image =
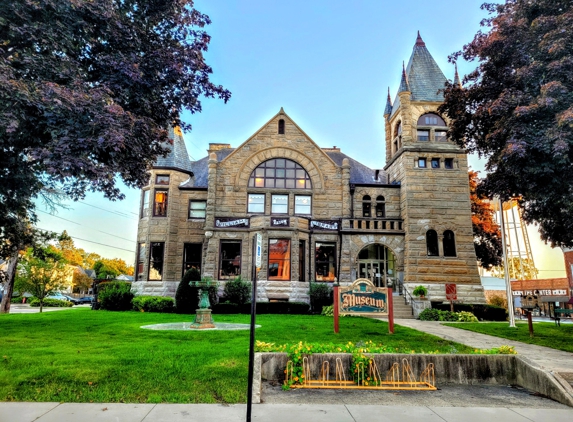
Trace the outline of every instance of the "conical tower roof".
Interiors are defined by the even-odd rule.
[[[444,85],[447,80],[445,76],[428,50],[418,31],[417,39],[411,56],[406,69],[411,95],[411,101],[443,101],[444,97],[442,92],[437,92],[444,89]]]
[[[185,173],[192,174],[191,163],[185,144],[181,130],[179,127],[174,128],[170,127],[169,130],[169,138],[174,142],[166,146],[170,150],[165,157],[159,156],[152,168],[161,168],[177,170]]]
[[[386,115],[390,115],[392,111],[392,103],[390,95],[390,89],[388,88],[387,102],[386,103],[384,114],[386,117]]]

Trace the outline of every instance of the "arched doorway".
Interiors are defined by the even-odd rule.
[[[396,276],[396,260],[392,251],[386,246],[379,244],[372,244],[363,248],[359,253],[357,263],[358,267],[357,270],[358,278],[365,278],[369,279],[378,287],[393,287]]]

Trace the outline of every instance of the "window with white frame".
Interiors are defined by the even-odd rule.
[[[307,195],[296,195],[295,198],[295,202],[294,215],[311,215],[312,205],[312,197]]]
[[[289,199],[288,195],[272,195],[271,200],[271,214],[288,214],[288,205]]]
[[[248,194],[248,199],[247,212],[252,213],[256,213],[263,214],[265,211],[265,194]]]
[[[189,205],[189,218],[192,219],[205,219],[206,217],[206,201],[202,200],[196,201],[198,200],[190,200]]]

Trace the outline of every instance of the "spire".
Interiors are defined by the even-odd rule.
[[[193,174],[191,168],[191,164],[180,127],[176,126],[177,127],[169,127],[169,137],[172,142],[166,146],[169,151],[165,157],[159,156],[154,163],[153,168],[163,168],[176,170],[184,172],[184,173]]]
[[[455,71],[454,82],[454,86],[459,87],[457,88],[462,88],[462,86],[458,72],[457,63],[453,63],[455,64]]]
[[[406,71],[405,66],[403,61],[403,67],[402,76],[398,92],[400,93],[405,91],[410,92],[410,88]]]
[[[390,90],[388,86],[388,91],[387,100],[385,108],[384,115],[390,115],[392,112],[392,104],[390,94]]]
[[[424,47],[426,46],[424,41],[422,39],[420,35],[420,33],[418,30],[415,46]]]

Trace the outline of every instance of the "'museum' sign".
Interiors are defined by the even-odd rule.
[[[368,279],[363,278],[357,280],[347,287],[339,287],[338,291],[339,311],[340,315],[370,315],[374,314],[379,315],[388,315],[388,289],[375,287],[373,283]]]
[[[247,229],[250,225],[250,221],[249,218],[233,218],[219,217],[215,217],[215,227],[220,228],[227,228],[234,227],[232,228],[247,227]]]
[[[310,223],[310,228],[313,229],[325,230],[338,231],[339,227],[339,222],[335,220],[311,220]]]

